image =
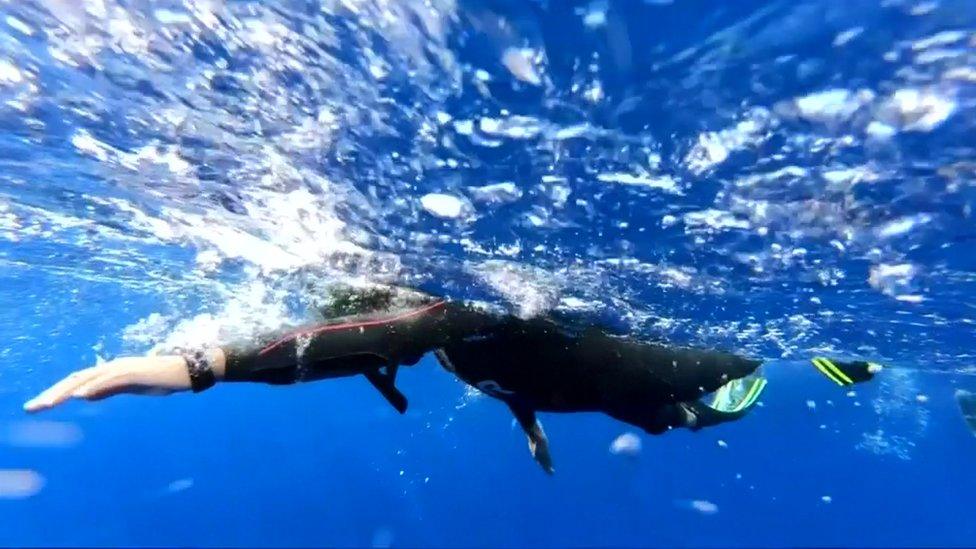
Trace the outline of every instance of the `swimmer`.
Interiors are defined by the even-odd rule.
[[[38,412],[58,406],[71,398],[94,401],[120,394],[160,395],[183,391],[202,392],[221,382],[254,382],[281,385],[362,374],[400,414],[407,410],[407,399],[395,386],[399,367],[414,365],[427,353],[433,353],[442,366],[466,383],[506,404],[527,436],[531,454],[546,472],[553,473],[553,463],[547,438],[536,412],[600,412],[656,435],[678,428],[697,430],[742,418],[753,409],[767,382],[760,372],[761,361],[723,352],[664,345],[615,335],[597,326],[570,326],[549,317],[526,319],[489,312],[484,306],[443,299],[405,288],[374,286],[337,291],[326,321],[208,348],[185,350],[166,355],[122,358],[72,373],[23,405],[27,412]],[[844,362],[818,357],[811,362],[818,372],[837,385],[848,386],[871,379],[882,367],[870,362]]]

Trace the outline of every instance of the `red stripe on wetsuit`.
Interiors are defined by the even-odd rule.
[[[263,355],[285,344],[303,336],[313,336],[321,333],[386,325],[429,313],[445,305],[446,301],[440,301],[421,308],[408,311],[392,317],[365,321],[320,326],[290,333],[271,343],[259,351],[258,356]]]

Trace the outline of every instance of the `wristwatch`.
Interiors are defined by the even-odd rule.
[[[191,384],[191,388],[194,393],[199,393],[215,385],[216,381],[216,377],[209,357],[207,352],[203,350],[196,350],[192,352],[186,352],[182,354],[186,364]]]

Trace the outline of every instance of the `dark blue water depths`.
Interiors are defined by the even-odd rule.
[[[976,390],[972,345],[976,282],[974,261],[976,9],[969,1],[477,1],[178,2],[37,0],[0,6],[0,545],[343,545],[368,546],[973,545],[976,481],[970,473],[976,447],[952,396],[957,389]],[[413,284],[454,297],[493,301],[525,316],[554,310],[638,336],[733,350],[773,360],[761,408],[741,422],[695,433],[642,436],[640,452],[613,453],[610,443],[632,428],[597,415],[544,415],[558,473],[541,474],[504,406],[467,390],[428,359],[400,374],[412,408],[401,418],[361,379],[337,380],[293,387],[221,387],[200,396],[124,397],[27,418],[19,409],[24,400],[76,367],[178,343],[212,342],[296,319],[322,280],[363,279]],[[875,382],[848,394],[819,377],[803,360],[824,353],[878,360],[892,366]]]

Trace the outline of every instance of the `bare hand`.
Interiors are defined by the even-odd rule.
[[[146,394],[163,395],[190,389],[190,380],[185,361],[181,356],[153,356],[151,357],[126,357],[74,372],[24,404],[24,410],[32,413],[49,409],[59,405],[71,398],[95,401],[119,394]]]

